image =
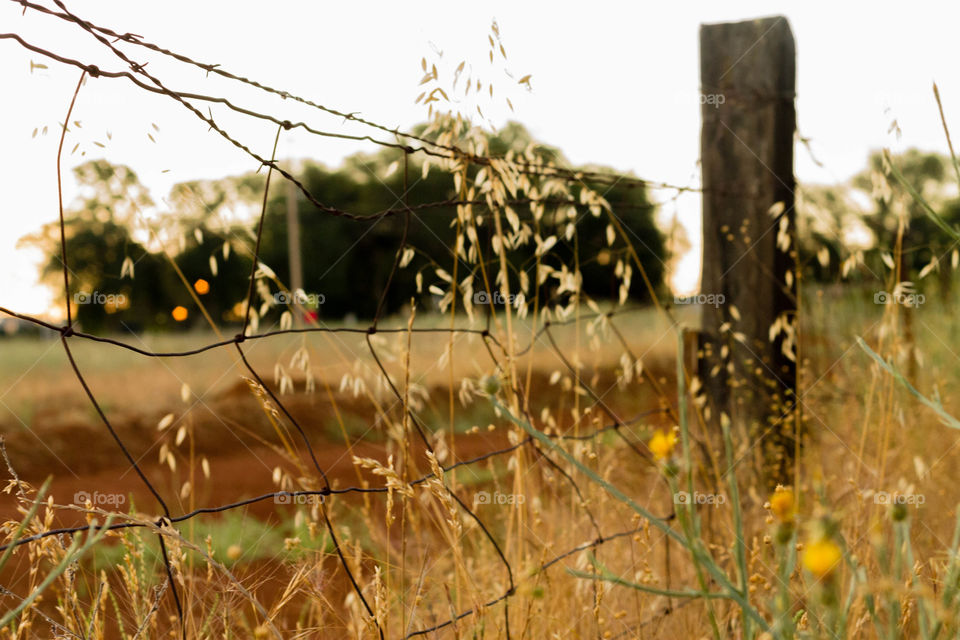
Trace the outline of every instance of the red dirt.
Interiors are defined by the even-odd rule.
[[[188,463],[189,439],[176,449],[173,445],[174,434],[182,424],[191,425],[195,458],[196,506],[216,506],[278,490],[271,477],[277,465],[299,476],[292,464],[278,452],[278,436],[246,385],[240,382],[217,397],[192,408],[186,423],[176,422],[160,434],[155,426],[162,416],[115,412],[107,415],[121,440],[175,516],[189,510],[189,503],[179,498],[180,484],[189,477]],[[161,515],[160,507],[104,425],[95,417],[50,415],[41,410],[36,413],[30,431],[19,430],[5,436],[6,450],[21,479],[37,487],[49,476],[53,477],[50,493],[58,504],[72,504],[77,492],[131,495],[139,511]],[[372,408],[367,400],[338,397],[335,408],[324,393],[281,395],[282,402],[309,436],[318,462],[334,487],[358,485],[350,454],[336,425],[338,415],[352,425],[368,425]],[[508,445],[504,428],[496,431],[456,435],[456,456],[445,463],[472,458]],[[386,458],[382,424],[375,424],[365,433],[350,433],[354,455],[382,459]],[[625,398],[614,391],[607,400],[627,417],[658,406],[652,394],[633,394]],[[563,407],[561,402],[543,402],[558,397],[559,387],[548,385],[542,375],[534,377],[534,386],[543,404]],[[293,427],[286,432],[307,473],[316,475],[303,441]],[[177,474],[157,460],[163,442],[179,453]],[[12,495],[0,494],[0,518],[18,518]],[[276,511],[271,500],[251,506],[249,511],[260,516]],[[209,460],[212,481],[205,481],[198,463],[202,456]],[[77,520],[73,512],[63,512],[65,526]],[[446,398],[446,390],[433,389],[432,397]],[[382,480],[370,476],[371,486],[382,486]],[[600,380],[595,388],[608,389],[608,381]],[[648,423],[656,423],[659,416],[651,416]],[[410,440],[419,445],[416,434]]]
[[[47,476],[54,476],[49,493],[59,505],[74,503],[77,492],[123,495],[126,501],[118,509],[126,512],[132,499],[139,512],[159,516],[162,509],[125,457],[101,421],[85,421],[74,412],[71,416],[53,415],[38,410],[30,431],[21,430],[6,436],[6,448],[19,477],[37,488]],[[281,466],[294,477],[301,475],[283,454],[271,447],[279,440],[258,402],[243,382],[191,411],[197,486],[193,507],[214,507],[278,490],[272,479],[274,467]],[[318,462],[334,488],[360,485],[351,455],[386,460],[381,424],[363,438],[359,432],[351,435],[355,443],[350,451],[329,424],[335,424],[336,414],[364,425],[372,411],[368,401],[338,398],[336,410],[324,394],[298,394],[282,395],[282,402],[309,435]],[[178,455],[178,470],[174,475],[166,464],[157,463],[161,442],[172,444],[179,422],[160,434],[155,426],[161,416],[112,413],[108,415],[115,430],[175,516],[191,510],[190,502],[179,499],[180,483],[189,477],[188,456]],[[504,428],[488,432],[456,435],[456,452],[446,463],[473,458],[510,445]],[[265,560],[237,566],[237,575],[254,576],[259,595],[268,603],[289,578],[281,564]],[[613,392],[605,400],[628,417],[659,406],[646,384],[647,392],[625,394]],[[538,375],[533,382],[537,399],[569,417],[569,392],[565,393],[566,404],[559,399],[560,390]],[[263,521],[276,521],[286,507],[268,499],[239,509]],[[328,558],[325,590],[343,594],[331,601],[342,603],[348,584],[343,570]],[[4,586],[16,592],[23,591],[24,557],[20,553],[0,578]],[[288,432],[306,473],[315,476],[305,445],[292,427]],[[73,526],[85,523],[82,512],[60,509],[52,526]],[[20,519],[13,493],[0,495],[0,518]],[[413,435],[413,459],[419,459],[419,473],[428,471],[422,446]],[[209,459],[211,480],[204,480],[199,463],[201,455]],[[383,485],[383,479],[368,474],[364,478],[374,487]],[[599,380],[594,387],[603,390],[611,386],[612,380]],[[647,424],[662,425],[662,416],[650,415]],[[432,397],[447,398],[446,390],[433,389]],[[359,495],[338,497],[338,501],[362,500]],[[188,440],[175,450],[184,455],[188,450]],[[203,514],[201,518],[216,518],[215,514]]]

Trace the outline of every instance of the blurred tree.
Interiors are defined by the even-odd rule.
[[[305,288],[325,297],[319,313],[336,318],[352,313],[366,318],[374,315],[404,234],[405,218],[403,214],[361,223],[321,213],[303,198],[298,198]],[[309,162],[298,175],[308,189],[322,201],[352,212],[371,214],[387,209],[457,199],[450,174],[434,169],[424,175],[422,161],[419,156],[410,156],[405,173],[402,152],[387,150],[374,154],[353,155],[336,171]],[[618,281],[614,274],[617,261],[629,262],[626,247],[608,248],[608,222],[605,216],[594,217],[583,208],[550,205],[542,220],[542,236],[556,235],[559,239],[552,266],[558,269],[564,264],[572,269],[575,251],[579,256],[584,293],[604,300],[618,297]],[[423,289],[417,294],[417,272],[432,275],[437,267],[452,273],[456,207],[438,207],[411,212],[406,244],[416,251],[409,268],[398,270],[384,300],[384,313],[396,311],[416,294],[430,307],[429,295]],[[586,183],[606,196],[634,246],[652,283],[661,288],[665,271],[665,239],[655,224],[655,209],[642,188],[620,184],[610,187]],[[285,216],[287,195],[280,189],[269,200],[260,255],[282,281],[289,282]],[[489,139],[492,156],[532,148],[537,157],[553,160],[562,166],[570,166],[557,150],[534,142],[523,126],[511,122]],[[517,292],[521,272],[532,281],[536,246],[531,242],[512,251],[511,290]],[[631,286],[630,296],[638,300],[649,298],[639,277]],[[553,298],[557,283],[549,279],[541,288],[541,297]],[[568,238],[564,232],[571,215],[577,222],[576,238]],[[465,269],[477,270],[461,261],[459,279],[463,278]],[[613,173],[601,167],[589,167],[595,171]],[[519,216],[527,206],[515,206]],[[480,229],[480,233],[490,233],[490,225]]]
[[[953,241],[941,230],[937,229],[938,234],[931,241],[930,246],[931,260],[936,259],[936,270],[942,302],[947,303],[951,300],[955,272],[960,263],[960,252]],[[940,214],[946,223],[956,229],[960,229],[960,199],[952,199],[942,206]]]
[[[253,207],[262,197],[266,175],[254,173],[229,179],[189,181],[173,186],[168,201],[172,210],[161,217],[160,226],[180,241],[173,259],[215,323],[232,322],[239,318],[239,305],[247,293],[251,266],[252,246],[249,220]],[[196,308],[189,291],[181,283],[172,293],[169,304]],[[203,320],[197,308],[188,325]]]
[[[948,252],[953,243],[925,213],[922,207],[898,181],[886,175],[883,153],[875,152],[869,156],[867,169],[854,177],[852,181],[853,186],[870,195],[875,207],[875,211],[863,218],[874,234],[878,249],[892,254],[896,245],[899,225],[904,224],[900,264],[901,280],[914,280],[927,265],[936,263],[944,257],[949,264]],[[891,158],[907,181],[927,202],[947,216],[956,215],[956,210],[948,209],[944,188],[948,160],[940,154],[909,149],[903,153]],[[947,222],[952,225],[960,220],[947,217]],[[949,278],[941,283],[949,287]]]
[[[873,152],[868,159],[867,168],[853,177],[848,185],[810,185],[797,192],[799,258],[806,278],[822,282],[839,281],[843,275],[842,264],[855,253],[863,252],[862,259],[870,274],[888,273],[890,256],[895,252],[899,225],[903,222],[904,230],[901,252],[901,280],[918,280],[920,275],[936,271],[941,295],[949,296],[952,279],[953,241],[927,216],[922,207],[899,182],[887,175],[882,152]],[[946,170],[948,159],[939,154],[910,149],[892,159],[913,188],[935,207],[947,223],[955,226],[960,224],[960,201],[949,200]],[[856,270],[846,276],[856,278]]]
[[[265,181],[263,172],[215,180],[184,182],[173,187],[168,202],[172,211],[154,217],[139,241],[132,232],[137,211],[153,205],[133,171],[99,160],[75,169],[82,196],[66,214],[67,248],[71,269],[71,293],[123,294],[127,302],[121,305],[78,304],[75,315],[84,328],[97,331],[160,326],[190,326],[204,321],[191,296],[162,251],[168,252],[216,323],[238,319],[247,288],[255,238],[251,221],[257,219]],[[453,273],[457,212],[454,206],[439,206],[361,222],[322,213],[301,195],[297,197],[305,285],[321,317],[374,316],[383,297],[383,313],[395,312],[416,296],[427,309],[437,304],[427,288],[439,269]],[[435,167],[425,171],[423,157],[389,150],[349,157],[337,170],[307,161],[296,171],[304,186],[321,201],[361,215],[457,198],[452,175]],[[621,292],[618,274],[631,267],[632,256],[611,225],[606,212],[570,203],[548,204],[536,225],[542,238],[556,236],[557,244],[541,264],[557,273],[580,266],[583,293],[595,298],[649,298],[642,277],[633,278],[629,291]],[[589,187],[606,197],[654,287],[662,287],[667,257],[665,240],[655,223],[655,209],[643,188],[612,181],[585,181],[570,193]],[[259,258],[269,277],[258,284],[258,310],[279,317],[270,292],[290,282],[286,230],[286,189],[275,188],[269,195]],[[569,166],[558,150],[535,142],[521,125],[512,122],[488,140],[491,155],[526,152],[528,157]],[[22,241],[42,248],[49,257],[43,271],[45,281],[56,288],[59,271],[59,224],[51,224]],[[521,281],[533,282],[537,246],[531,241],[511,248],[508,268],[511,291],[517,292]],[[560,278],[545,278],[538,286],[542,301],[561,304],[572,294],[559,286]],[[395,272],[392,286],[386,287],[405,231],[410,263]],[[511,226],[520,217],[532,218],[529,205],[517,205],[506,215]],[[458,280],[479,272],[478,264],[460,261]],[[176,305],[189,309],[188,319],[176,323],[170,315]],[[477,229],[489,251],[493,225],[484,224]],[[483,257],[488,269],[496,262],[492,253]],[[602,167],[589,167],[593,172],[613,173]],[[472,166],[471,179],[483,168]]]
[[[155,324],[168,288],[162,258],[147,250],[131,233],[131,224],[138,209],[153,205],[133,170],[123,166],[113,166],[102,159],[84,164],[73,170],[81,193],[76,204],[65,211],[64,226],[70,285],[69,298],[74,317],[85,331],[118,331],[137,330]],[[41,279],[61,293],[63,287],[59,221],[46,224],[38,233],[21,238],[21,244],[40,248],[48,257],[42,268]]]
[[[239,316],[239,303],[246,297],[251,267],[251,259],[233,250],[231,235],[236,236],[243,233],[245,229],[228,229],[227,233],[209,228],[205,220],[194,220],[181,221],[181,245],[173,259],[206,310],[216,324],[235,322]],[[196,310],[187,326],[192,326],[199,322],[205,323],[190,293],[178,278],[177,286],[171,290],[168,304],[174,306],[179,305]]]
[[[849,187],[844,185],[809,185],[798,189],[796,204],[797,211],[798,261],[806,279],[818,282],[838,282],[841,277],[841,264],[855,251],[867,250],[876,246],[876,237],[864,221],[864,214],[853,199]]]

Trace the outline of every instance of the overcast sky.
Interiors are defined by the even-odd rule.
[[[485,114],[498,124],[513,116],[541,140],[562,149],[573,164],[600,163],[652,180],[696,186],[699,177],[698,26],[702,23],[786,14],[798,43],[798,125],[823,167],[816,166],[806,149],[797,147],[796,172],[800,182],[839,183],[862,168],[871,148],[947,150],[930,86],[938,82],[948,118],[960,132],[960,89],[954,44],[960,17],[958,2],[601,2],[367,3],[208,1],[149,3],[101,0],[95,3],[66,2],[81,17],[120,32],[132,32],[163,46],[338,109],[404,129],[425,119],[424,107],[415,104],[422,56],[452,68],[463,59],[485,83],[493,81],[498,100],[484,104]],[[80,72],[25,50],[12,40],[0,40],[0,83],[2,98],[0,173],[0,305],[31,313],[44,312],[52,293],[37,284],[37,253],[14,248],[18,239],[57,217],[55,157],[59,130]],[[257,164],[168,97],[147,94],[125,79],[91,79],[81,91],[72,118],[83,126],[70,132],[65,146],[64,175],[75,165],[100,156],[133,168],[158,202],[176,181],[232,175],[255,169]],[[212,76],[129,45],[124,50],[172,89],[228,96],[233,102],[326,129],[365,134],[371,132]],[[16,32],[32,44],[115,71],[124,68],[103,46],[73,24],[0,0],[0,32]],[[331,164],[369,146],[292,132],[282,135],[279,157],[309,157]],[[680,289],[695,288],[699,265],[699,200],[691,194],[663,208],[664,220],[677,213],[696,244],[673,280]],[[268,156],[276,128],[213,108],[214,119],[259,154]],[[487,62],[487,33],[496,18],[508,56],[505,64]],[[505,68],[518,77],[531,74],[530,92],[508,79]],[[895,118],[903,131],[900,141],[887,131]],[[498,98],[509,96],[516,110],[512,115]],[[67,180],[64,197],[68,205],[76,191]],[[31,70],[31,62],[49,66]]]

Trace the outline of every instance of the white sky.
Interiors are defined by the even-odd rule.
[[[798,126],[825,167],[816,167],[805,148],[796,148],[796,173],[801,182],[840,182],[862,168],[870,149],[915,147],[946,152],[946,145],[930,85],[937,80],[949,122],[960,132],[960,91],[954,43],[960,12],[957,2],[624,2],[344,3],[169,0],[163,3],[103,0],[93,3],[67,2],[81,17],[120,32],[135,32],[149,41],[346,112],[356,112],[373,121],[405,128],[425,119],[424,107],[415,104],[422,55],[433,61],[437,49],[451,68],[464,59],[516,107],[515,115],[538,139],[560,148],[574,164],[601,163],[652,180],[696,185],[699,143],[698,24],[780,14],[788,16],[798,43]],[[25,50],[12,40],[0,40],[0,189],[0,305],[33,314],[46,311],[53,293],[37,284],[38,254],[14,247],[18,239],[57,217],[55,158],[59,129],[80,72]],[[168,97],[147,94],[124,79],[91,79],[82,90],[72,117],[83,125],[67,135],[63,173],[86,160],[102,157],[133,168],[158,202],[175,182],[236,174],[257,168],[253,161]],[[123,49],[172,89],[227,96],[236,103],[329,130],[370,132],[175,63],[128,45]],[[0,0],[0,32],[17,32],[30,43],[113,70],[124,69],[97,41],[74,25]],[[281,138],[279,157],[310,157],[335,165],[346,155],[373,147],[288,131]],[[666,220],[676,211],[696,246],[673,279],[681,291],[695,287],[699,266],[699,198],[690,194],[660,212]],[[271,124],[243,119],[214,107],[215,120],[261,155],[268,156],[276,128]],[[501,66],[487,63],[487,36],[492,18],[498,21],[513,75],[532,74],[531,93],[508,81]],[[887,130],[895,117],[904,134],[898,143]],[[483,104],[497,124],[511,114]],[[76,191],[68,179],[63,200],[69,205]],[[31,61],[47,64],[49,69],[31,72]],[[49,132],[31,139],[35,127]]]

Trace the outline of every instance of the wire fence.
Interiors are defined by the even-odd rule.
[[[528,353],[543,338],[578,385],[607,418],[607,425],[585,433],[548,433],[555,441],[590,441],[610,432],[623,442],[628,453],[643,464],[655,464],[645,444],[627,432],[628,427],[660,415],[676,421],[675,404],[655,377],[643,372],[659,398],[660,407],[624,420],[581,375],[579,367],[567,357],[553,332],[554,328],[590,318],[603,320],[624,349],[639,361],[613,320],[638,310],[622,304],[613,310],[544,321],[521,350],[503,343],[494,329],[496,309],[489,307],[485,328],[380,327],[386,296],[405,252],[411,216],[418,211],[468,207],[494,209],[512,206],[572,206],[585,211],[600,202],[547,192],[523,197],[463,197],[416,205],[403,204],[370,214],[344,210],[322,201],[274,158],[260,155],[192,103],[197,102],[220,105],[236,113],[277,125],[277,141],[281,131],[296,129],[318,136],[366,142],[403,153],[405,173],[409,157],[419,155],[471,167],[484,167],[531,180],[553,180],[591,186],[627,186],[683,193],[699,189],[608,173],[568,169],[540,160],[480,154],[457,144],[441,142],[364,119],[356,114],[338,110],[231,72],[217,64],[201,62],[148,41],[136,34],[122,33],[85,21],[56,0],[58,11],[26,0],[11,0],[29,10],[70,22],[89,34],[114,55],[127,70],[109,71],[33,44],[15,33],[0,33],[0,40],[11,40],[30,51],[80,70],[80,76],[64,121],[57,158],[60,203],[59,228],[66,321],[61,325],[0,306],[0,312],[58,335],[71,369],[95,412],[127,462],[156,501],[162,515],[151,521],[140,521],[130,516],[105,528],[112,530],[147,529],[155,532],[167,579],[165,588],[178,614],[180,633],[185,633],[184,603],[168,553],[168,538],[179,536],[174,526],[205,515],[222,513],[266,501],[304,496],[345,496],[357,494],[386,494],[394,490],[390,485],[334,487],[318,459],[308,431],[293,414],[282,397],[269,386],[249,359],[246,344],[285,335],[337,333],[362,335],[383,381],[404,413],[404,423],[430,454],[435,453],[426,421],[410,404],[402,385],[390,375],[372,338],[377,334],[470,334],[478,336],[497,371],[507,371],[511,361]],[[76,100],[86,77],[125,79],[143,90],[172,99],[268,171],[252,256],[253,260],[240,330],[235,336],[177,352],[153,351],[113,338],[80,331],[70,308],[71,257],[67,249],[60,169],[61,154]],[[81,370],[71,346],[78,340],[102,344],[158,359],[193,356],[217,349],[232,349],[269,402],[296,433],[320,482],[320,489],[270,492],[229,503],[175,514],[123,439]],[[255,333],[250,311],[255,308],[260,249],[272,173],[294,184],[318,213],[370,224],[392,216],[403,216],[405,225],[387,283],[380,295],[377,312],[368,326],[359,328],[319,326],[284,328]],[[237,105],[225,97],[175,91],[119,46],[123,44],[145,50],[371,129],[370,135],[354,135],[323,130]],[[561,475],[579,497],[594,534],[593,539],[558,554],[538,565],[537,572],[545,571],[573,555],[637,533],[644,527],[605,532],[591,511],[576,480],[529,435],[508,446],[439,467],[444,474],[525,448]],[[459,494],[444,481],[443,488],[465,517],[474,522],[502,565],[506,588],[480,605],[484,608],[502,604],[503,629],[510,638],[510,601],[517,588],[516,571],[491,528]],[[375,608],[348,564],[343,541],[338,537],[329,507],[321,499],[319,511],[341,568],[380,638],[384,637]],[[87,525],[52,529],[10,541],[0,551],[61,535],[88,531]],[[473,607],[454,613],[445,621],[405,633],[405,637],[423,636],[448,627],[478,612]],[[653,288],[623,227],[617,230],[628,245],[630,256],[652,294]],[[412,487],[443,478],[436,470],[407,482]],[[520,399],[526,391],[522,380],[512,380],[508,391]],[[455,308],[459,289],[454,282],[451,288]],[[662,519],[673,519],[672,503]],[[653,303],[663,312],[670,314],[653,296]],[[657,617],[666,616],[674,609],[667,607]],[[493,292],[485,273],[487,295]],[[637,621],[637,628],[655,620]],[[376,136],[389,136],[400,142],[381,139]]]

